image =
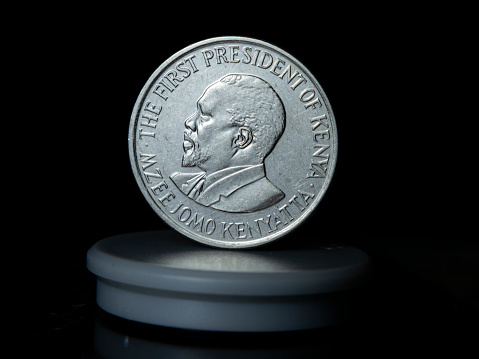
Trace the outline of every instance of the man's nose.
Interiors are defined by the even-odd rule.
[[[185,126],[193,131],[196,131],[196,127],[197,113],[194,114],[188,118],[187,118],[185,122]]]

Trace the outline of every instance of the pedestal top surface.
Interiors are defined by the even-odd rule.
[[[369,272],[369,258],[363,251],[350,246],[327,246],[319,243],[303,242],[297,246],[268,246],[245,250],[230,250],[207,247],[190,240],[174,231],[163,230],[125,234],[104,239],[95,244],[88,252],[87,265],[90,271],[102,278],[126,284],[155,289],[208,294],[241,295],[291,295],[314,294],[337,291],[351,288],[361,284]]]

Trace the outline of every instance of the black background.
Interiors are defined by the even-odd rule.
[[[434,296],[450,298],[464,306],[465,314],[454,325],[463,325],[462,319],[477,314],[477,255],[477,242],[469,232],[472,214],[465,208],[461,191],[465,168],[460,165],[458,153],[465,151],[454,123],[455,104],[450,97],[454,89],[446,85],[454,72],[448,57],[456,45],[454,35],[444,30],[441,22],[427,11],[400,12],[396,9],[340,9],[307,8],[276,4],[261,11],[226,9],[213,12],[197,12],[194,5],[168,10],[143,8],[126,15],[127,9],[120,13],[115,9],[71,9],[61,15],[42,18],[23,44],[30,49],[22,59],[28,67],[22,101],[30,119],[29,176],[22,176],[24,195],[21,230],[24,235],[18,238],[29,272],[26,287],[28,307],[27,331],[43,338],[53,347],[69,341],[55,333],[75,327],[74,305],[94,302],[94,278],[85,268],[86,251],[97,241],[111,235],[167,227],[149,206],[138,188],[130,167],[127,139],[130,116],[137,97],[148,78],[163,61],[187,45],[215,36],[244,36],[260,39],[282,48],[303,63],[317,79],[327,94],[335,115],[338,132],[338,160],[332,183],[315,213],[295,232],[283,241],[292,240],[295,235],[346,242],[364,249],[379,263],[389,263],[388,253],[395,253],[398,267],[392,268],[397,277],[404,270],[415,278],[426,271],[434,283]],[[463,280],[462,287],[450,284]],[[462,268],[464,254],[468,264]],[[419,246],[422,254],[416,260]]]

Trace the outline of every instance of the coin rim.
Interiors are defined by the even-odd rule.
[[[129,133],[128,139],[130,162],[134,176],[142,193],[152,208],[162,219],[166,223],[171,227],[187,237],[204,244],[219,248],[241,249],[255,247],[269,243],[284,236],[300,226],[314,211],[326,192],[329,186],[336,167],[337,153],[338,144],[335,117],[328,99],[325,92],[316,79],[304,65],[293,56],[279,47],[263,41],[247,37],[235,36],[224,36],[211,38],[197,42],[186,47],[177,52],[162,63],[153,73],[149,78],[143,87],[136,101],[130,118]],[[185,54],[197,48],[209,44],[224,43],[227,42],[241,42],[258,45],[284,55],[310,78],[315,86],[319,91],[327,111],[332,129],[330,135],[333,141],[330,159],[330,166],[322,187],[311,204],[303,213],[288,226],[279,231],[261,238],[239,242],[223,241],[216,239],[205,238],[182,227],[167,216],[157,204],[148,191],[143,181],[136,157],[136,145],[135,140],[138,118],[147,95],[150,89],[154,84],[156,80],[165,69]]]

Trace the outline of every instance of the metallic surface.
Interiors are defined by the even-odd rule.
[[[140,93],[131,116],[129,139],[130,157],[134,174],[141,190],[151,206],[165,222],[184,235],[207,245],[229,248],[243,248],[261,245],[283,236],[299,225],[316,207],[326,191],[334,171],[337,152],[337,137],[334,116],[327,98],[319,83],[299,61],[279,48],[258,40],[239,37],[223,37],[206,40],[187,47],[166,60],[152,75]]]

